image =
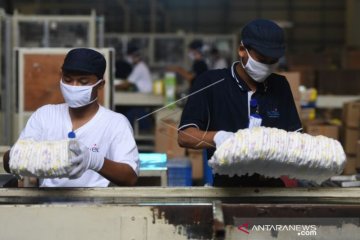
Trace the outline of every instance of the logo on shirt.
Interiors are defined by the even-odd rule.
[[[95,143],[93,146],[89,148],[90,151],[95,152],[99,152],[99,148]]]
[[[273,109],[275,110],[271,110],[267,111],[267,116],[270,118],[279,118],[280,116],[280,114],[277,108]]]

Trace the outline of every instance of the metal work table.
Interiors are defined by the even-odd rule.
[[[0,189],[0,221],[2,239],[88,239],[192,239],[245,239],[286,239],[309,239],[297,237],[302,232],[286,231],[253,231],[246,229],[249,235],[242,235],[244,221],[250,221],[261,220],[273,225],[286,224],[310,225],[317,224],[314,231],[308,231],[302,233],[319,236],[323,239],[352,239],[360,233],[360,190],[356,188],[243,188],[214,188],[208,187],[176,188],[147,187],[143,188],[67,189]],[[17,231],[21,224],[21,231]]]
[[[360,204],[360,188],[336,188],[332,187],[328,188],[320,187],[322,188],[226,188],[204,187],[116,187],[112,188],[39,188],[20,188],[16,189],[4,188],[0,189],[0,204],[7,203],[21,204],[34,203],[40,204],[44,202],[48,203],[60,200],[61,204],[65,201],[72,202],[81,202],[85,203],[94,201],[109,204],[142,204],[165,203],[211,203],[216,200],[220,200],[225,203],[290,203],[299,204],[303,203],[326,204],[330,203],[353,204]]]

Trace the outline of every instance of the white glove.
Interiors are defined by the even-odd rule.
[[[216,143],[216,148],[220,147],[221,144],[225,142],[229,138],[234,136],[234,133],[232,132],[222,131],[218,131],[215,135],[213,141],[214,139],[215,145]]]
[[[74,167],[69,171],[68,178],[73,179],[81,177],[84,172],[89,169],[96,171],[99,171],[102,167],[104,163],[104,157],[99,154],[100,153],[90,151],[85,145],[80,142],[76,141],[74,141],[74,143],[69,144],[69,148],[74,154],[75,152],[75,156],[70,159],[69,160]]]

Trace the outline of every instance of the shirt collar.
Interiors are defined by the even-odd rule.
[[[240,63],[240,61],[236,61],[232,64],[231,69],[231,74],[234,80],[241,90],[245,92],[250,91],[252,91],[251,90],[246,83],[239,75],[236,70],[236,65]],[[268,87],[268,80],[266,80],[262,83],[256,83],[257,85],[257,91],[260,92],[266,92]]]

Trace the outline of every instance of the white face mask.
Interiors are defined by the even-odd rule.
[[[127,56],[126,59],[127,62],[131,64],[134,64],[133,58],[131,56]]]
[[[245,49],[248,55],[248,60],[245,66],[244,65],[241,59],[241,61],[240,61],[244,69],[251,78],[255,81],[260,83],[265,81],[265,80],[270,74],[274,72],[277,66],[277,63],[271,64],[265,64],[257,61],[252,58],[247,49]]]
[[[74,86],[66,84],[61,80],[60,81],[60,85],[61,91],[65,101],[68,105],[69,107],[73,108],[77,108],[85,106],[90,104],[97,100],[97,96],[95,99],[91,100],[91,95],[93,88],[103,81],[102,79],[97,81],[99,82],[89,86]]]
[[[192,61],[196,60],[195,59],[195,55],[194,52],[190,51],[188,54],[189,59]]]

